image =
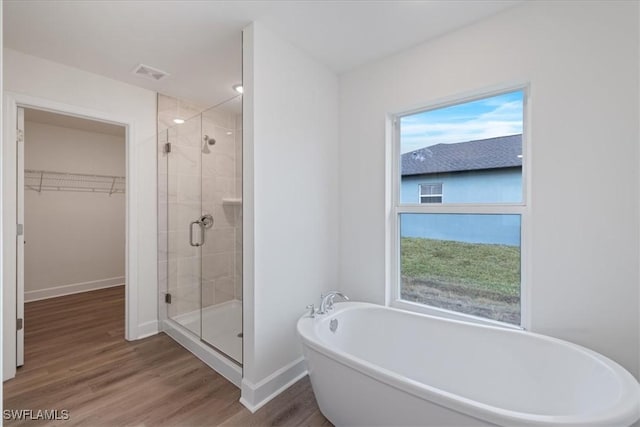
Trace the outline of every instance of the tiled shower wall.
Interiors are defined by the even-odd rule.
[[[241,201],[241,179],[242,175],[241,164],[241,129],[238,125],[238,116],[231,111],[224,111],[220,107],[202,112],[202,133],[215,140],[215,144],[208,146],[210,154],[202,154],[202,190],[203,212],[212,214],[215,222],[213,228],[207,231],[207,243],[203,246],[202,257],[202,275],[203,279],[202,300],[203,307],[214,305],[235,299],[242,300],[242,272]]]
[[[241,114],[225,105],[206,111],[200,106],[183,102],[167,96],[158,95],[158,142],[159,218],[159,289],[168,289],[172,296],[172,304],[168,306],[168,316],[173,317],[197,311],[200,307],[207,307],[235,299],[242,300],[242,234],[241,230],[242,150]],[[214,226],[206,231],[205,243],[200,250],[189,245],[189,223],[200,217],[201,213],[211,213],[214,218]],[[202,153],[205,134],[216,141],[214,145],[208,145],[209,154]],[[171,154],[164,153],[164,145],[167,141],[172,143]],[[177,125],[172,122],[177,116],[187,120],[183,125]]]

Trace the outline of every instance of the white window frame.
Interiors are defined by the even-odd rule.
[[[391,113],[387,115],[386,150],[386,205],[387,221],[385,270],[387,287],[386,292],[386,305],[405,310],[457,320],[512,329],[529,329],[530,325],[530,254],[529,245],[530,239],[531,161],[530,132],[529,128],[531,103],[531,92],[528,82],[490,88],[480,91],[449,97],[425,104],[416,108]],[[515,91],[523,91],[522,172],[522,198],[520,203],[489,203],[473,204],[451,203],[400,203],[401,183],[400,123],[399,119],[405,116],[487,98]],[[521,220],[520,251],[521,257],[520,326],[401,299],[399,215],[407,213],[458,214],[518,214]]]
[[[419,184],[419,188],[418,203],[423,204],[439,204],[443,203],[443,182],[434,182],[432,183],[427,183]],[[423,186],[437,186],[438,184],[440,187],[440,192],[432,194],[423,194],[422,190]],[[422,197],[440,197],[440,202],[422,202]]]

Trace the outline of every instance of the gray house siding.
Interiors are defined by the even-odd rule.
[[[411,152],[402,155],[401,203],[414,204],[420,203],[420,185],[431,184],[442,184],[442,203],[518,203],[522,201],[522,178],[521,135],[510,136],[455,144],[440,144]],[[473,243],[498,244],[520,246],[520,215],[420,214],[402,214],[401,221],[401,237],[417,237],[444,240],[452,240]]]

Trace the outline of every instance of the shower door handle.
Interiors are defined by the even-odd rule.
[[[211,214],[206,214],[197,220],[190,223],[190,245],[194,247],[199,247],[205,244],[205,229],[211,228],[215,222]],[[200,242],[194,243],[193,238],[194,233],[193,232],[193,226],[197,224],[200,228]]]
[[[202,221],[198,220],[197,220],[190,223],[189,237],[190,239],[190,245],[194,247],[201,247],[204,242],[204,229]],[[194,238],[193,227],[194,225],[198,225],[200,229],[200,233],[201,237],[200,242],[194,242]]]

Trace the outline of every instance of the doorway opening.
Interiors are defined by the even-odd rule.
[[[127,163],[127,127],[119,125],[32,108],[17,107],[17,128],[18,132],[16,183],[18,236],[16,242],[16,304],[18,324],[16,347],[16,365],[21,366],[37,360],[47,345],[47,340],[60,338],[86,340],[99,344],[97,337],[86,337],[87,325],[91,323],[108,325],[105,338],[125,338],[125,307],[127,227],[126,175]]]

